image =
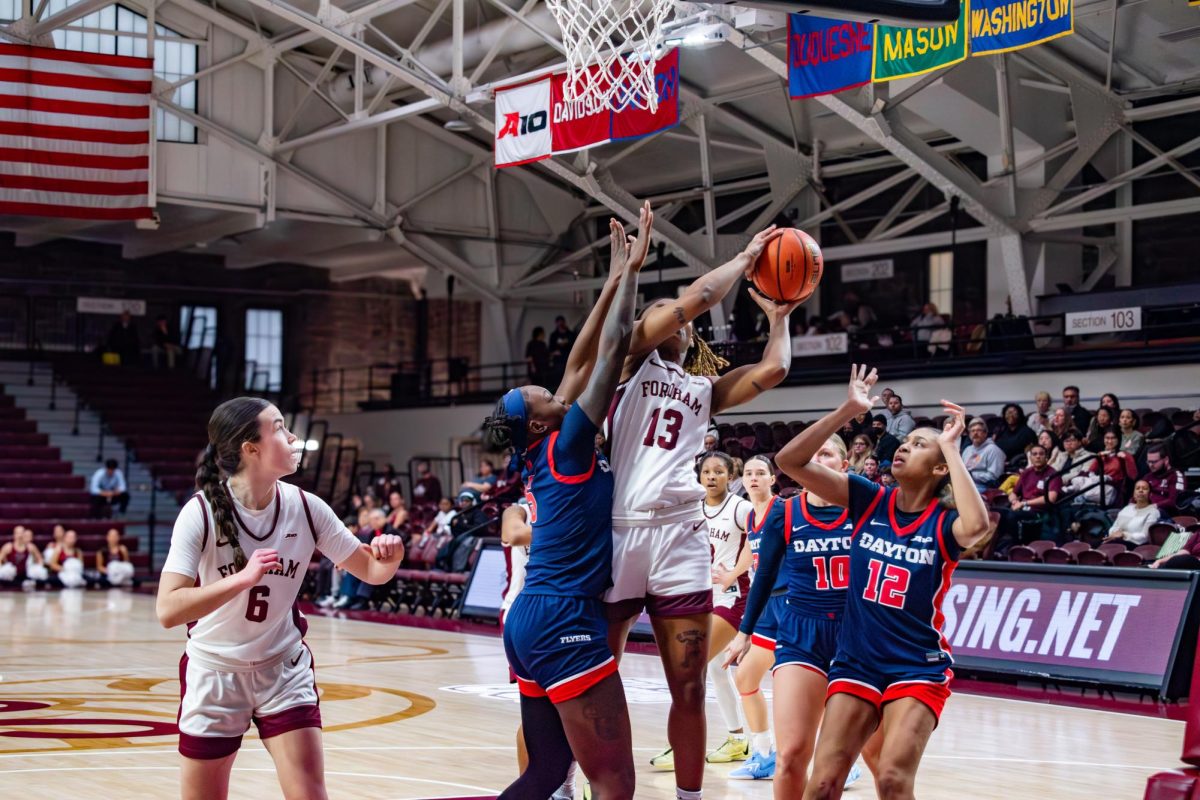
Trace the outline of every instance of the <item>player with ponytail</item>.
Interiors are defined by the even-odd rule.
[[[207,444],[196,472],[197,493],[181,510],[173,531],[170,550],[160,578],[156,607],[159,622],[167,628],[188,624],[188,640],[180,665],[179,749],[182,756],[181,795],[186,800],[222,800],[227,797],[231,770],[245,730],[253,723],[274,761],[284,797],[325,798],[321,726],[312,653],[302,639],[308,624],[295,604],[314,549],[368,584],[383,584],[392,577],[404,554],[401,540],[395,535],[379,535],[368,546],[360,543],[322,499],[279,480],[295,471],[302,451],[276,406],[259,398],[239,397],[218,405],[209,420]]]

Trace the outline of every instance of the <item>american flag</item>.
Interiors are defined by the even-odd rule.
[[[149,196],[152,59],[91,53],[0,43],[0,214],[104,220],[124,220],[150,217]]]

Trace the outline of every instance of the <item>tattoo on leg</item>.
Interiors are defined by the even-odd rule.
[[[682,306],[675,306],[673,310],[675,319],[680,325],[684,325],[687,321],[685,312]]]
[[[591,721],[597,736],[601,739],[607,741],[612,741],[620,738],[620,732],[619,717],[603,705],[596,703],[589,703],[584,707],[583,716]]]
[[[685,668],[704,663],[702,651],[705,637],[699,629],[692,629],[677,634],[676,639],[685,645],[684,657],[681,666]]]

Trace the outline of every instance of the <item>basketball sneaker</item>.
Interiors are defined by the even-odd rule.
[[[657,770],[664,771],[674,771],[674,758],[672,748],[668,748],[657,755],[650,760],[651,766]]]
[[[747,760],[739,767],[730,772],[729,778],[736,780],[754,780],[773,779],[776,767],[776,752],[773,748],[769,755],[765,757],[754,751]]]
[[[862,776],[862,771],[856,762],[850,771],[844,784],[844,789],[848,789],[852,784],[859,780]]]
[[[706,762],[711,764],[720,763],[727,763],[735,761],[745,761],[751,755],[748,738],[729,735],[721,746],[707,754]]]

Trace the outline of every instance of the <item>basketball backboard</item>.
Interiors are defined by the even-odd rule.
[[[939,25],[957,21],[961,5],[959,0],[735,0],[724,4],[761,8],[792,13],[810,13],[831,18],[909,26],[920,25]]]

